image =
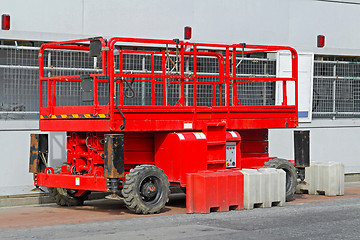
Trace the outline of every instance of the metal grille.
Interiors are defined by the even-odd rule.
[[[253,83],[238,83],[237,86],[238,97],[242,105],[246,106],[261,105],[275,105],[275,82],[255,82]],[[237,76],[252,77],[275,77],[276,71],[276,60],[262,59],[255,58],[251,59],[243,59],[237,58],[237,62],[242,61],[237,67]]]
[[[0,46],[0,119],[13,119],[36,118],[38,115],[38,66],[37,55],[39,48],[24,47]]]
[[[14,46],[0,46],[0,119],[38,119],[39,99],[38,94],[39,90],[38,63],[38,53],[40,48],[36,47]],[[45,76],[85,75],[92,73],[101,73],[101,58],[93,58],[88,56],[88,52],[84,52],[60,50],[50,50],[45,53]],[[76,82],[57,82],[56,87],[57,106],[86,105],[91,103],[81,101],[80,83]],[[98,83],[98,99],[101,104],[107,104],[109,97],[109,88],[107,83]],[[47,91],[43,91],[43,101],[45,107],[47,103]],[[47,84],[43,81],[43,89],[46,89]]]
[[[360,62],[338,61],[320,61],[316,60],[314,64],[314,73],[313,96],[313,117],[347,117],[360,116]]]
[[[39,86],[38,73],[38,47],[12,46],[2,45],[0,49],[0,117],[7,119],[23,119],[38,118],[38,107],[39,103],[38,90]],[[101,73],[102,62],[100,58],[89,57],[87,52],[83,52],[63,50],[50,50],[45,52],[45,76],[55,76],[84,75],[92,73]],[[217,105],[219,105],[219,85],[200,84],[203,81],[212,82],[219,82],[219,77],[209,77],[219,74],[219,63],[217,57],[203,56],[197,56],[197,72],[209,76],[198,79],[197,96],[197,106],[212,106],[213,91],[215,91]],[[237,89],[239,99],[243,105],[267,105],[274,104],[274,93],[275,89],[273,83],[239,83]],[[238,76],[264,76],[275,77],[275,72],[276,61],[267,59],[243,58],[237,69]],[[81,101],[80,82],[57,82],[56,87],[57,106],[85,105],[92,104],[88,102]],[[125,105],[151,105],[151,90],[152,86],[150,82],[135,82],[132,87],[134,92],[134,97],[128,98],[129,90],[124,83],[123,101]],[[155,97],[155,105],[161,105],[165,97],[169,105],[174,105],[179,101],[180,83],[179,79],[168,79],[166,86],[166,96],[163,96],[163,80],[159,78],[154,85]],[[151,55],[131,54],[124,54],[123,63],[124,72],[151,73]],[[98,100],[101,105],[109,104],[109,83],[98,83]],[[193,106],[193,84],[185,84],[185,106]],[[154,55],[154,71],[162,74],[162,55]],[[191,76],[193,69],[193,58],[188,56],[185,60],[185,75]],[[168,62],[166,72],[173,74],[180,70],[180,65],[175,66]],[[45,107],[47,103],[47,91],[44,91],[42,98]],[[222,96],[223,105],[225,105],[225,85],[223,85]],[[178,62],[176,55],[169,55],[173,63]],[[43,81],[43,90],[48,86]],[[115,60],[118,67],[119,61],[118,56]],[[119,99],[119,92],[117,88],[116,92]],[[130,83],[133,79],[127,79]],[[145,78],[141,80],[151,80]],[[232,97],[230,92],[230,102]]]
[[[45,66],[44,76],[54,76],[87,75],[102,72],[101,58],[96,58],[90,57],[87,51],[54,50],[52,49],[45,52],[44,58],[45,60],[44,66]],[[93,102],[86,102],[82,101],[81,88],[81,82],[56,82],[56,106],[72,106],[91,105]],[[106,91],[105,92],[107,84],[99,83],[99,92],[98,96],[102,104],[106,104],[107,102],[102,94],[109,95]]]

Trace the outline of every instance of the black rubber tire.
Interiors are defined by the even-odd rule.
[[[91,193],[90,191],[86,191],[80,196],[75,197],[74,195],[79,191],[75,189],[55,188],[53,188],[49,187],[48,189],[50,197],[52,197],[56,204],[60,206],[77,206],[82,205],[84,201],[88,199],[89,194]],[[54,172],[55,174],[59,174],[61,169],[62,168],[56,168]]]
[[[90,194],[90,190],[85,192],[80,196],[76,197],[73,195],[76,194],[78,190],[73,189],[57,188],[48,188],[49,194],[54,200],[58,206],[77,206],[82,205],[84,201],[88,199],[88,195]]]
[[[136,213],[149,214],[159,213],[165,206],[169,199],[170,189],[168,179],[167,177],[161,169],[155,166],[151,165],[140,165],[130,170],[130,173],[125,176],[125,180],[123,184],[122,194],[124,198],[124,201],[128,209]],[[145,187],[146,189],[146,184],[152,184],[155,188],[156,191],[153,192],[154,196],[146,196],[143,194],[141,189]]]
[[[286,175],[286,201],[288,202],[294,200],[294,195],[296,190],[297,182],[297,173],[295,168],[292,163],[285,159],[277,158],[273,158],[275,159],[270,159],[269,161],[264,163],[264,167],[267,168],[272,168],[281,169],[285,171]]]

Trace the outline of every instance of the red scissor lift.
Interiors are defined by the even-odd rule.
[[[238,44],[229,45],[223,44],[191,43],[177,40],[159,40],[115,37],[107,41],[100,37],[95,38],[43,44],[39,53],[40,131],[67,131],[67,160],[58,170],[47,166],[48,141],[46,134],[31,134],[30,172],[34,173],[35,186],[46,186],[59,205],[77,205],[82,203],[91,191],[109,191],[114,196],[122,196],[128,208],[137,213],[155,213],[160,211],[168,200],[169,186],[188,187],[188,204],[195,195],[204,191],[191,176],[198,174],[217,178],[232,176],[241,185],[241,174],[238,170],[242,168],[257,168],[262,166],[269,160],[267,135],[269,128],[292,128],[298,125],[297,96],[297,53],[293,48],[287,47]],[[289,78],[248,75],[244,76],[238,73],[242,58],[251,53],[273,53],[280,51],[290,51],[292,72]],[[56,67],[47,62],[47,56],[53,51],[89,53],[98,65],[92,72],[72,74],[56,74]],[[242,104],[238,86],[242,84],[265,83],[275,82],[282,87],[282,104],[247,105]],[[60,98],[60,91],[81,91],[82,101],[70,104]],[[146,58],[146,69],[141,69],[134,63],[131,72],[126,58],[129,54]],[[202,73],[201,59],[213,59],[216,66],[208,73]],[[295,104],[289,105],[287,99],[287,89],[291,83]],[[224,192],[220,189],[228,189],[232,183],[225,183],[217,187],[212,185],[214,193]],[[242,186],[238,186],[233,197],[227,197],[229,202],[234,198],[240,198]],[[230,207],[234,205],[239,209],[241,204],[229,203]],[[64,63],[63,69],[70,65],[74,63]],[[140,91],[146,99],[139,97]]]

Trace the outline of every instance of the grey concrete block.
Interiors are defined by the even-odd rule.
[[[242,169],[241,171],[244,175],[244,209],[252,209],[255,207],[265,207],[280,206],[284,206],[286,198],[286,174],[283,170],[271,168],[263,168],[258,170],[254,169]]]
[[[328,196],[335,196],[344,195],[344,166],[342,163],[334,162],[311,162],[311,166],[306,168],[305,169],[305,183],[299,184],[297,187],[297,193],[307,193],[312,195],[316,195],[321,194]]]

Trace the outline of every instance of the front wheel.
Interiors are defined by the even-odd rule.
[[[140,165],[130,170],[130,173],[126,175],[125,180],[123,184],[122,194],[127,208],[136,213],[151,214],[160,212],[164,208],[166,203],[168,202],[170,191],[169,183],[167,177],[161,169],[155,166],[151,165]]]
[[[285,159],[277,158],[273,158],[275,159],[269,159],[269,161],[264,163],[264,167],[267,168],[272,168],[281,169],[285,171],[286,175],[286,201],[290,201],[294,200],[294,195],[296,190],[297,182],[297,173],[295,168],[292,164],[292,163]]]

